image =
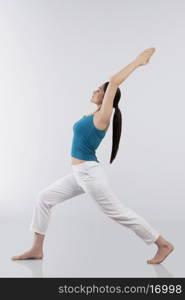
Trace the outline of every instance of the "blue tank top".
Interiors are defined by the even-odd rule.
[[[108,125],[106,129],[104,130],[97,129],[94,124],[93,119],[94,114],[92,114],[88,116],[84,116],[78,121],[73,125],[73,137],[71,151],[71,156],[78,159],[82,160],[91,161],[95,161],[99,162],[96,156],[96,150],[104,137],[109,127],[110,123]]]

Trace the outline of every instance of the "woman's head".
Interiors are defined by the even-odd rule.
[[[119,88],[119,86],[113,101],[113,108],[115,108],[114,114],[113,117],[113,125],[112,144],[112,150],[111,154],[110,163],[115,159],[119,146],[120,139],[121,135],[122,125],[122,117],[121,112],[118,106],[121,96],[121,92]],[[93,97],[92,95],[91,101],[97,105],[99,110],[103,101],[104,95],[108,86],[109,82],[105,82],[105,83],[98,87],[98,89],[93,92]]]
[[[99,107],[100,107],[103,101],[104,95],[108,86],[109,82],[105,82],[105,83],[101,85],[94,91],[93,92],[92,98],[90,100]],[[115,108],[118,104],[119,101],[121,97],[121,92],[119,88],[118,87],[114,100],[113,107]]]
[[[91,102],[92,102],[98,106],[101,106],[103,100],[104,94],[105,93],[104,90],[103,85],[99,86],[95,91],[93,91],[92,99],[91,97]]]

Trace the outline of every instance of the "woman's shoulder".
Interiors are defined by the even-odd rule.
[[[106,122],[106,123],[102,120],[101,115],[99,112],[96,112],[93,117],[94,124],[97,129],[102,130],[106,130],[108,127],[110,122]]]

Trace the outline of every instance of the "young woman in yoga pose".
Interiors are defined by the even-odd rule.
[[[108,181],[103,167],[96,157],[96,150],[105,136],[110,124],[110,120],[114,109],[113,122],[112,149],[110,164],[115,158],[118,150],[121,133],[122,116],[118,104],[121,97],[121,92],[119,87],[135,69],[148,63],[156,48],[149,48],[141,53],[128,65],[110,78],[109,81],[104,83],[95,90],[92,95],[91,102],[97,105],[96,111],[89,115],[85,115],[73,125],[73,132],[74,132],[71,150],[71,160],[72,168],[71,172],[48,186],[38,194],[31,223],[30,228],[34,233],[34,240],[31,249],[20,255],[11,257],[13,260],[26,259],[43,259],[43,245],[44,239],[48,225],[52,207],[66,200],[84,193],[87,193],[97,204],[107,216],[136,233],[146,244],[155,244],[157,247],[157,254],[146,263],[155,264],[161,263],[174,249],[173,245],[160,235],[147,221],[121,202],[112,190]]]

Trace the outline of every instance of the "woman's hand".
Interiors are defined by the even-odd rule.
[[[155,48],[148,48],[137,56],[136,59],[135,59],[125,67],[118,72],[112,76],[111,77],[109,81],[111,81],[118,86],[123,83],[132,72],[138,67],[144,65],[148,63],[150,58],[155,51]]]
[[[147,49],[142,52],[136,57],[135,61],[138,66],[142,66],[148,63],[150,59],[150,58],[153,54],[155,52],[155,48],[149,48]]]

